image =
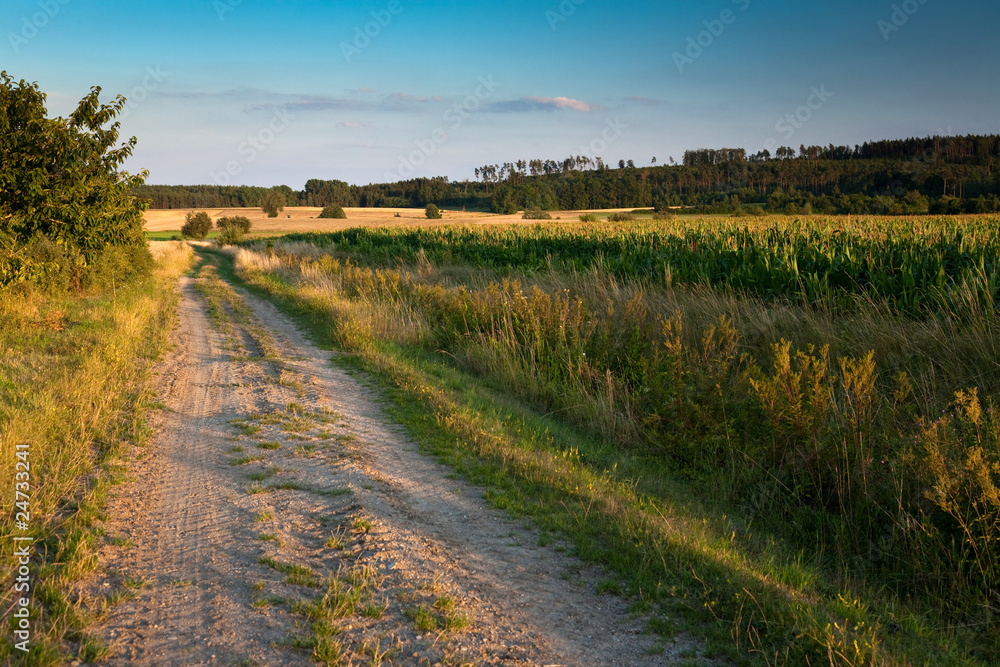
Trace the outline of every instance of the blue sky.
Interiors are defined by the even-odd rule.
[[[140,140],[129,170],[149,169],[151,184],[238,183],[302,187],[308,178],[338,179],[360,184],[414,176],[446,175],[453,180],[474,179],[474,167],[490,163],[585,154],[611,162],[680,159],[685,148],[743,147],[753,152],[773,145],[854,144],[875,138],[1000,132],[1000,4],[992,0],[663,0],[624,3],[601,0],[496,1],[398,0],[323,3],[318,0],[2,0],[0,66],[16,78],[34,81],[48,94],[50,114],[67,115],[92,86],[101,85],[105,101],[120,93],[131,99],[121,132]]]

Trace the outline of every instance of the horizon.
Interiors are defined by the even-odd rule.
[[[738,0],[614,5],[593,0],[492,3],[377,1],[337,8],[312,0],[249,3],[242,0],[186,0],[135,5],[113,0],[95,7],[70,0],[15,0],[5,23],[4,67],[13,77],[39,83],[51,115],[68,115],[93,86],[101,86],[104,104],[123,93],[128,99],[120,136],[140,140],[127,170],[149,169],[149,184],[288,186],[300,191],[308,179],[339,180],[358,186],[421,177],[474,181],[474,168],[487,164],[588,155],[614,167],[621,158],[643,166],[680,163],[685,149],[736,147],[755,153],[770,146],[843,145],[915,137],[998,133],[994,117],[1000,104],[1000,47],[991,36],[1000,8],[983,0],[946,4],[929,0],[870,3],[853,0],[826,7]]]

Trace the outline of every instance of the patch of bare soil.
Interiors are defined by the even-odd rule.
[[[161,411],[154,442],[128,465],[132,479],[110,503],[98,590],[132,596],[112,606],[98,630],[113,647],[109,665],[262,665],[333,664],[646,665],[671,663],[686,642],[671,644],[663,655],[647,653],[659,640],[643,632],[644,621],[628,613],[623,599],[594,592],[603,573],[539,543],[538,535],[487,506],[481,490],[453,478],[448,468],[421,454],[400,428],[387,421],[373,392],[331,363],[331,353],[317,349],[271,304],[244,294],[254,322],[218,327],[193,279],[184,279],[175,348],[160,368]]]

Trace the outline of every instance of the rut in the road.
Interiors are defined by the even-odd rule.
[[[386,421],[372,391],[330,363],[331,354],[313,347],[270,303],[235,292],[208,268],[183,283],[176,346],[160,369],[163,409],[154,443],[131,467],[135,478],[109,506],[108,543],[102,554],[108,576],[96,586],[132,589],[134,597],[113,607],[101,629],[115,651],[108,665],[225,664],[266,665],[376,662],[377,655],[392,664],[509,664],[620,665],[663,664],[667,657],[646,654],[655,639],[642,633],[643,622],[629,615],[622,599],[592,593],[600,574],[538,542],[536,535],[486,506],[480,491],[452,478],[449,469],[421,455],[400,429]]]

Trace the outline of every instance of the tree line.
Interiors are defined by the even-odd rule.
[[[619,160],[617,170],[599,158],[572,156],[559,160],[537,159],[487,165],[475,169],[476,180],[450,181],[447,177],[421,178],[385,184],[353,185],[337,180],[311,179],[300,192],[284,185],[277,188],[288,206],[423,207],[432,202],[440,206],[507,213],[530,209],[550,210],[655,207],[682,207],[705,212],[736,212],[748,206],[789,213],[967,213],[1000,211],[1000,135],[935,137],[870,142],[855,146],[821,146],[779,147],[772,156],[767,150],[752,155],[743,149],[702,149],[686,151],[679,165],[671,157],[668,165],[636,166],[635,160]],[[135,189],[135,194],[149,200],[152,208],[257,207],[271,189],[247,186],[144,186]]]

